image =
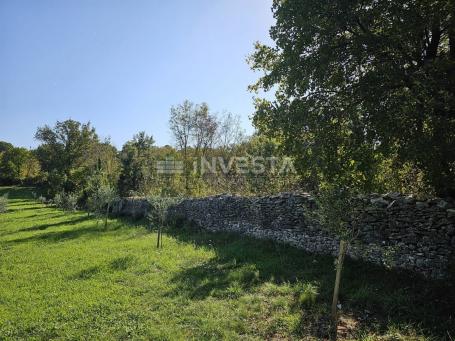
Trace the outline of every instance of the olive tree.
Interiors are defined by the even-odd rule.
[[[364,211],[363,207],[363,203],[356,190],[351,187],[338,185],[326,185],[321,188],[316,197],[317,207],[315,211],[314,216],[323,228],[335,235],[339,240],[339,244],[338,257],[336,261],[336,275],[331,309],[334,331],[335,340],[336,338],[336,328],[338,320],[337,308],[342,269],[345,257],[350,243],[358,237],[360,222]]]
[[[153,196],[148,198],[148,201],[150,205],[150,210],[147,217],[151,225],[155,225],[157,228],[157,248],[162,248],[162,229],[165,224],[166,226],[166,220],[169,208],[173,205],[177,204],[179,200],[178,198],[166,197]]]
[[[93,194],[89,199],[89,206],[91,210],[100,216],[104,216],[104,223],[105,229],[107,226],[108,219],[109,215],[109,212],[113,205],[119,198],[115,188],[109,185],[101,185]]]

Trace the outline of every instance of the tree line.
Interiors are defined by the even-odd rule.
[[[36,129],[35,139],[41,143],[37,148],[30,150],[14,146],[6,142],[0,142],[0,184],[5,185],[15,184],[34,185],[39,186],[44,197],[62,201],[61,193],[70,193],[76,196],[80,206],[87,206],[90,198],[101,186],[109,186],[122,196],[200,196],[221,193],[258,194],[283,190],[297,185],[297,174],[286,178],[275,176],[271,171],[263,173],[259,176],[239,171],[235,164],[228,171],[205,174],[198,172],[200,165],[200,158],[221,158],[228,163],[229,158],[240,155],[245,156],[260,155],[266,157],[281,155],[279,144],[275,141],[258,135],[246,136],[241,126],[239,117],[231,113],[216,114],[211,111],[206,103],[196,104],[189,101],[184,101],[170,109],[169,126],[175,142],[174,146],[157,146],[152,136],[143,131],[136,134],[118,150],[109,139],[101,140],[91,123],[82,123],[71,119],[56,122],[54,126],[45,125]],[[182,172],[160,172],[158,165],[162,161],[178,162],[182,163]]]

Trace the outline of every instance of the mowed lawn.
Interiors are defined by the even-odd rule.
[[[290,247],[228,234],[215,234],[179,227],[167,230],[164,236],[164,248],[159,250],[155,247],[156,233],[147,230],[144,223],[118,219],[111,219],[106,229],[102,223],[82,212],[68,213],[32,201],[29,188],[0,188],[0,195],[9,192],[9,211],[0,215],[0,339],[136,339],[169,340],[301,339],[324,340],[334,275],[332,258],[311,255]],[[340,333],[343,339],[374,340],[448,340],[455,338],[455,291],[450,284],[428,282],[418,277],[388,271],[348,260],[344,274],[341,293],[342,311]]]

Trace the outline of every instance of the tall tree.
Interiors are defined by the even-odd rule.
[[[154,145],[154,140],[152,136],[148,136],[145,132],[140,132],[132,137],[133,139],[125,143],[120,154],[120,158],[122,166],[118,184],[120,193],[123,195],[129,195],[140,192],[146,192],[148,189],[148,183],[153,173],[153,163],[154,159],[152,153]]]
[[[31,152],[24,148],[16,148],[9,144],[3,143],[0,146],[0,183],[7,184],[16,184],[21,182],[26,179],[36,177],[39,171],[36,167],[36,163],[31,165],[35,160]],[[28,167],[32,165],[32,169]]]
[[[301,170],[311,177],[322,177],[332,180],[340,176],[353,176],[366,187],[371,186],[374,177],[375,163],[381,155],[396,155],[401,162],[411,162],[423,171],[426,179],[440,195],[455,194],[455,6],[453,0],[388,0],[346,1],[274,0],[272,9],[277,23],[269,30],[276,47],[266,46],[258,43],[249,61],[253,69],[262,70],[265,74],[251,89],[255,91],[260,89],[276,91],[275,101],[257,99],[254,123],[259,129],[282,140],[289,151],[299,158]]]
[[[217,131],[218,127],[218,122],[216,117],[210,113],[208,105],[205,103],[199,104],[201,105],[196,105],[194,110],[192,114],[193,118],[193,125],[191,133],[193,140],[196,153],[198,155],[200,154],[205,155],[208,149],[212,148],[214,145]]]
[[[185,161],[187,160],[188,149],[190,145],[193,131],[194,127],[194,104],[186,99],[183,103],[176,106],[172,106],[170,111],[170,115],[169,124],[171,132],[174,138],[178,149],[183,152]]]
[[[219,115],[219,118],[216,141],[217,146],[225,150],[230,149],[236,145],[240,144],[245,138],[245,133],[241,126],[240,121],[240,117],[229,112]]]
[[[46,125],[37,129],[35,138],[42,143],[38,148],[36,153],[41,165],[42,169],[48,173],[48,180],[51,186],[50,191],[55,193],[61,190],[71,191],[82,188],[80,182],[85,180],[77,175],[77,171],[85,165],[86,157],[87,152],[92,148],[93,144],[98,143],[98,137],[94,129],[90,123],[83,124],[79,122],[69,119],[64,121],[58,121],[53,128]]]

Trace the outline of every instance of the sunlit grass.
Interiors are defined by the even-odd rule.
[[[83,212],[67,213],[32,201],[28,189],[2,188],[0,194],[10,191],[8,211],[0,216],[0,339],[159,339],[163,340],[194,339],[303,339],[320,340],[323,336],[333,280],[333,261],[330,257],[314,256],[293,248],[228,234],[213,234],[181,228],[169,229],[164,237],[163,249],[156,249],[156,233],[147,231],[142,224],[119,219],[110,220],[107,228],[100,222]],[[356,326],[345,338],[364,340],[414,340],[441,339],[453,331],[453,288],[390,272],[361,263],[347,262],[342,288],[343,313],[356,321]]]

